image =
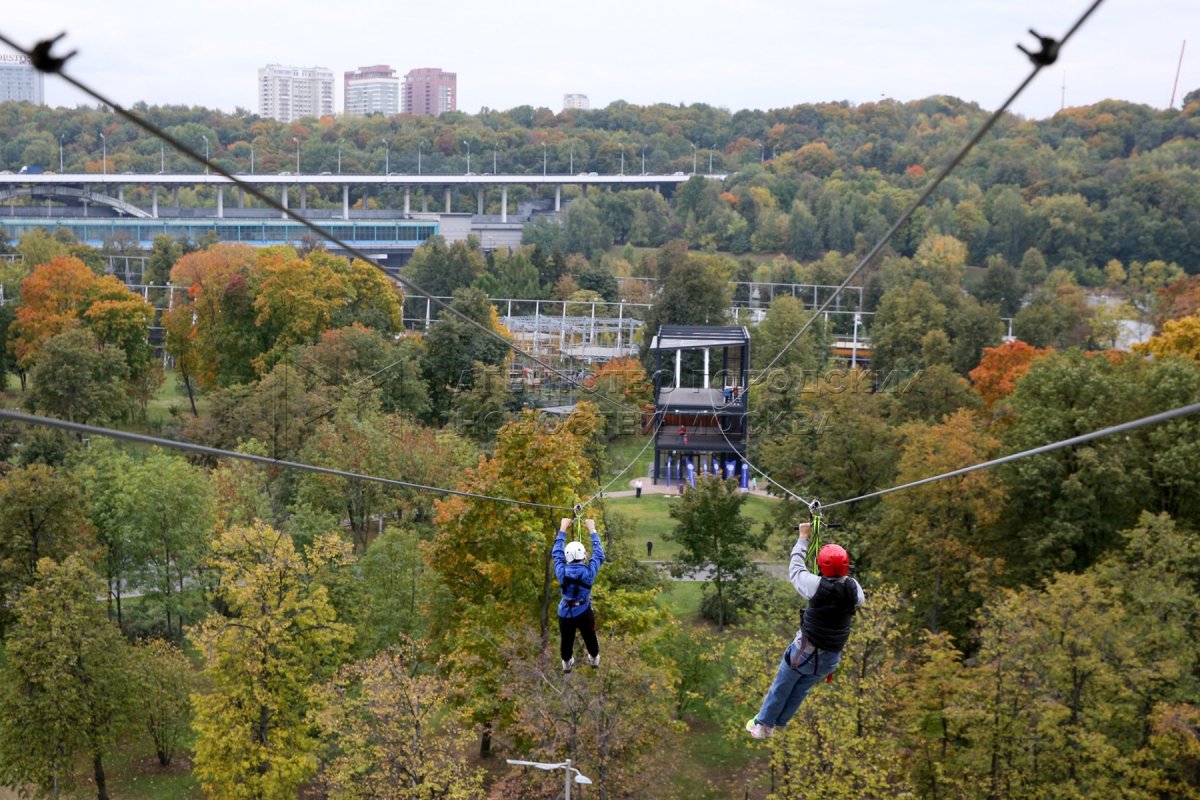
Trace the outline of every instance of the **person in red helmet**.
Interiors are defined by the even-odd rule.
[[[784,653],[776,675],[757,714],[746,723],[746,730],[756,739],[770,738],[777,727],[784,727],[794,715],[812,687],[836,668],[849,635],[853,618],[859,605],[865,602],[863,590],[855,579],[848,577],[850,561],[847,551],[839,545],[827,544],[820,549],[817,557],[819,576],[808,571],[805,561],[810,523],[799,525],[799,537],[791,552],[789,578],[798,593],[808,600],[799,631]]]

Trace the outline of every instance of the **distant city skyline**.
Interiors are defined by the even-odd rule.
[[[710,0],[655,4],[615,0],[599,10],[534,0],[516,7],[470,0],[457,4],[425,4],[401,8],[375,0],[359,0],[354,15],[373,24],[351,28],[353,36],[339,37],[340,27],[321,23],[329,14],[327,5],[295,0],[286,7],[213,1],[186,14],[165,13],[159,2],[125,0],[118,15],[101,3],[61,0],[49,7],[20,1],[6,5],[0,32],[25,46],[66,30],[58,51],[80,50],[67,67],[72,76],[122,103],[258,110],[252,75],[265,64],[319,65],[338,73],[368,64],[392,64],[400,71],[439,63],[459,76],[458,108],[468,113],[527,105],[559,111],[565,93],[586,92],[593,110],[619,100],[639,105],[703,103],[732,110],[785,108],[804,103],[906,101],[943,93],[996,109],[1028,73],[1031,65],[1015,46],[1036,47],[1028,29],[1060,37],[1088,5],[1088,0],[989,0],[965,5],[943,0],[860,0],[855,4],[777,3],[749,0],[735,7]],[[1193,0],[1106,0],[1064,49],[1059,62],[1043,71],[1012,108],[1020,115],[1039,118],[1052,115],[1063,104],[1076,107],[1111,98],[1165,108],[1170,102],[1182,45],[1187,40],[1173,103],[1200,86],[1200,3]],[[52,106],[92,105],[92,101],[57,78],[46,77],[45,102]]]

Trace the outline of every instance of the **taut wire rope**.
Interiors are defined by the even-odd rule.
[[[1055,442],[997,458],[984,462],[889,488],[826,504],[825,509],[849,504],[924,485],[937,481],[966,474],[1032,456],[1046,453],[1132,430],[1200,412],[1200,403],[1191,404]]]
[[[323,240],[333,243],[352,256],[388,274],[376,261],[358,248],[345,242],[323,227],[300,215],[253,185],[243,180],[219,164],[211,162],[176,137],[140,117],[86,84],[63,71],[64,64],[75,52],[62,57],[51,57],[50,50],[61,34],[53,39],[38,42],[32,50],[25,49],[1,33],[0,42],[29,57],[34,67],[43,72],[57,75],[80,91],[112,109],[115,113],[152,135],[161,139],[183,154],[230,181],[238,187],[295,222],[307,228]],[[460,311],[436,296],[397,274],[390,277],[411,292],[425,298],[435,305],[504,344],[509,348],[580,389],[619,407],[616,402],[591,389],[521,348],[512,341]]]
[[[1076,21],[1060,41],[1031,32],[1039,41],[1042,48],[1039,52],[1031,52],[1020,45],[1016,46],[1029,57],[1034,66],[1029,75],[1021,82],[1000,107],[996,109],[974,135],[942,169],[858,263],[831,295],[818,307],[796,333],[758,374],[751,382],[751,386],[759,384],[771,369],[862,270],[873,260],[899,229],[931,195],[1000,119],[1006,111],[1043,68],[1054,63],[1062,47],[1104,0],[1095,0]]]
[[[281,460],[245,453],[94,426],[62,420],[0,409],[0,419],[7,419],[17,423],[38,425],[65,430],[79,434],[101,436],[143,445],[151,445],[222,458],[238,459],[266,466],[279,467],[404,488],[520,506],[561,511],[573,511],[570,507],[519,500],[356,473],[299,462]]]

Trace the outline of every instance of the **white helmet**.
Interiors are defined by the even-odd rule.
[[[586,558],[586,553],[584,545],[578,541],[571,541],[566,544],[564,551],[566,561],[571,562],[584,561]]]

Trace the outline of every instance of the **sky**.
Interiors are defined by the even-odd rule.
[[[1032,69],[1017,43],[1037,49],[1028,28],[1060,39],[1092,0],[686,0],[607,0],[585,4],[567,0],[420,2],[280,0],[207,1],[123,0],[117,5],[90,0],[11,0],[0,17],[0,34],[25,46],[65,31],[55,53],[79,50],[66,69],[75,78],[121,104],[184,105],[257,112],[256,71],[267,64],[329,67],[335,74],[335,112],[342,109],[342,72],[362,66],[387,63],[401,75],[416,67],[437,67],[457,73],[459,109],[469,113],[528,105],[561,111],[564,93],[586,93],[593,109],[621,100],[638,105],[706,103],[731,110],[787,108],[796,104],[844,100],[857,104],[888,98],[906,101],[943,93],[998,108]],[[1167,108],[1183,51],[1174,105],[1200,85],[1200,0],[1105,0],[1062,50],[1058,63],[1042,71],[1011,108],[1027,118],[1048,118],[1061,108],[1113,98]],[[46,76],[46,104],[71,107],[95,103],[58,78]]]

